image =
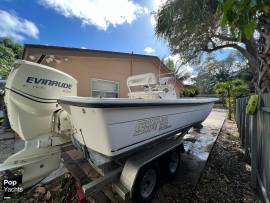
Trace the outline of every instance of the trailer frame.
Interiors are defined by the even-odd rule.
[[[97,166],[90,162],[89,166],[100,176],[97,178],[89,178],[77,177],[82,176],[82,172],[78,173],[78,169],[74,168],[74,164],[71,164],[71,167],[65,164],[65,157],[64,159],[64,163],[71,174],[74,178],[80,182],[78,185],[80,185],[82,190],[87,198],[98,198],[103,190],[109,185],[111,185],[112,190],[120,196],[122,200],[132,199],[134,194],[134,189],[137,176],[141,169],[149,164],[157,161],[166,154],[172,151],[178,147],[180,152],[184,150],[183,143],[183,138],[190,128],[190,127],[181,132],[162,140],[162,142],[157,143],[145,149],[131,155],[123,159],[118,160],[114,160],[101,166]],[[71,160],[70,158],[69,164]]]

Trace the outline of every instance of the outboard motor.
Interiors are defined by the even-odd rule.
[[[25,143],[24,149],[9,157],[0,166],[0,171],[21,168],[23,172],[22,182],[24,187],[32,185],[59,167],[61,151],[58,145],[70,140],[63,139],[55,130],[54,126],[55,116],[57,116],[57,121],[61,120],[67,131],[71,129],[70,121],[66,112],[57,104],[57,100],[63,96],[77,96],[77,81],[69,75],[53,68],[39,64],[22,60],[17,60],[13,68],[8,77],[6,85],[5,102],[7,107],[8,115],[11,127]]]

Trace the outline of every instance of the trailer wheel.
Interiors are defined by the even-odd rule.
[[[135,202],[149,202],[154,196],[157,189],[158,184],[159,180],[159,169],[157,164],[153,163],[149,164],[148,164],[141,169],[138,174],[135,183],[134,188],[133,197],[132,197]]]
[[[174,177],[178,170],[180,165],[181,159],[181,154],[179,148],[177,148],[173,150],[164,155],[164,157],[162,159],[161,165],[162,169],[162,173],[164,173],[167,177],[171,178]]]

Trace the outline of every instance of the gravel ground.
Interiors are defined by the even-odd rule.
[[[14,149],[13,150],[14,141],[13,139],[9,139],[11,140],[0,141],[0,163],[1,163],[9,156],[13,153]]]
[[[258,198],[254,192],[251,185],[251,167],[249,164],[249,160],[245,159],[244,151],[241,149],[240,144],[239,136],[235,122],[230,121],[226,120],[224,125],[211,154],[205,169],[191,199],[194,202],[260,202]]]
[[[221,132],[214,146],[204,170],[196,187],[194,188],[190,185],[184,186],[177,181],[177,177],[168,184],[164,184],[159,190],[156,198],[153,202],[228,202],[260,202],[257,196],[251,186],[251,167],[246,159],[245,161],[244,151],[241,149],[240,144],[239,136],[236,125],[233,121],[226,120],[224,124]]]
[[[245,158],[244,151],[241,149],[240,144],[239,136],[235,122],[230,121],[226,120],[224,125],[211,154],[209,158],[208,162],[199,182],[193,194],[192,201],[197,202],[260,202],[257,197],[252,188],[251,183],[251,167],[248,162]]]
[[[15,144],[14,137],[14,133],[10,132],[6,132],[0,127],[0,164],[9,156],[14,153],[14,147],[15,149],[14,142]]]

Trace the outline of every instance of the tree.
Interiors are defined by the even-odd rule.
[[[176,78],[178,80],[182,82],[186,80],[191,77],[190,73],[187,72],[180,67],[182,66],[178,66],[177,63],[175,63],[173,59],[169,58],[165,59],[162,59],[163,62],[169,69],[174,75]]]
[[[9,38],[2,38],[4,39],[0,40],[0,43],[4,45],[6,47],[12,50],[14,54],[16,59],[20,59],[22,58],[23,50],[23,46],[19,43],[17,43],[13,41]]]
[[[11,67],[14,62],[15,57],[13,51],[10,49],[6,47],[2,44],[0,44],[0,74],[1,76],[5,76],[8,75],[9,72]]]
[[[270,92],[270,0],[242,0],[238,1],[230,0],[224,0],[219,2],[219,5],[217,11],[217,16],[219,17],[220,23],[223,27],[229,26],[233,36],[238,38],[240,42],[241,41],[253,41],[253,35],[256,28],[258,37],[257,46],[254,50],[254,55],[256,55],[258,60],[257,66],[254,70],[254,80],[256,81],[255,86],[259,93]]]
[[[194,97],[199,94],[199,88],[193,85],[186,85],[184,86],[183,95],[186,97]]]
[[[212,56],[208,57],[202,65],[198,68],[197,72],[197,76],[193,79],[195,82],[196,86],[200,87],[201,93],[207,94],[211,94],[214,93],[214,89],[213,89],[216,84],[220,82],[225,82],[233,79],[238,77],[240,73],[249,68],[249,67],[245,61],[242,57],[235,53],[232,53],[225,58],[226,59],[218,60]]]
[[[231,76],[229,70],[225,68],[221,61],[218,61],[214,59],[211,59],[203,64],[198,70],[197,76],[193,79],[198,87],[200,87],[201,93],[208,94],[212,94],[213,92],[213,87],[219,82],[224,82],[229,80]]]
[[[1,40],[0,41],[0,75],[2,76],[6,76],[8,75],[13,64],[15,60],[22,57],[23,50],[23,46],[21,44],[15,43],[14,43],[11,39],[5,38]]]
[[[232,120],[233,104],[235,99],[241,97],[246,96],[249,94],[249,90],[243,80],[236,79],[234,80],[233,80],[225,82],[221,82],[215,85],[214,89],[215,89],[216,94],[220,95],[222,97],[226,98],[226,102],[228,110],[228,119]]]
[[[238,51],[247,59],[252,71],[254,75],[255,85],[258,92],[263,92],[268,91],[268,83],[264,82],[264,88],[262,85],[258,68],[260,67],[258,47],[258,42],[255,38],[235,35],[234,28],[234,23],[228,23],[224,19],[223,21],[217,20],[217,16],[222,16],[227,7],[225,1],[236,2],[248,2],[249,7],[252,3],[250,2],[255,2],[256,11],[263,13],[257,17],[256,15],[250,15],[259,21],[258,27],[263,26],[264,34],[269,33],[270,26],[269,25],[270,21],[268,9],[267,2],[269,3],[269,0],[256,0],[252,1],[248,0],[241,0],[237,1],[231,0],[225,0],[220,3],[223,7],[219,5],[219,0],[168,0],[157,12],[157,17],[156,32],[157,36],[162,37],[168,40],[170,48],[173,54],[180,54],[186,64],[186,62],[198,63],[205,54],[206,53],[211,53],[215,51],[230,47]],[[243,16],[247,15],[245,9],[240,9],[236,12],[240,12]],[[254,26],[250,26],[248,32],[253,34],[254,30]],[[269,46],[264,46],[264,52],[269,53]],[[265,4],[260,4],[261,1],[266,2],[266,9],[262,9]],[[228,22],[233,22],[234,16],[232,15],[226,15],[233,20]],[[266,44],[270,41],[265,38],[262,44]],[[267,81],[268,77],[263,80]]]

